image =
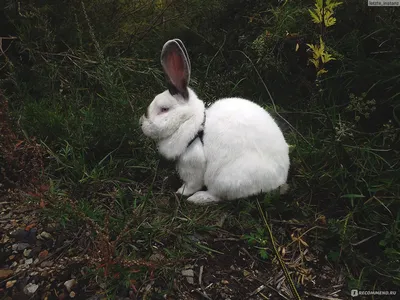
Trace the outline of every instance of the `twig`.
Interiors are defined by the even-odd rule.
[[[200,266],[199,275],[199,285],[202,286],[202,278],[204,266],[202,266],[204,265]]]
[[[191,291],[192,292],[196,292],[200,294],[200,295],[208,300],[212,300],[213,299],[209,297],[205,292],[200,289],[202,288],[198,288]]]
[[[280,265],[288,284],[293,297],[294,298],[298,300],[301,300],[301,298],[290,274],[286,267],[286,266],[283,260],[280,255],[275,243],[275,237],[274,237],[271,229],[267,220],[267,216],[262,209],[260,204],[258,200],[257,201],[257,205],[264,224],[267,230],[274,250],[276,258],[278,259]]]
[[[265,290],[265,285],[262,285],[259,287],[251,293],[250,292],[250,296],[256,295],[257,294],[263,290],[264,288]]]
[[[380,233],[375,233],[377,234],[374,234],[358,242],[354,243],[349,243],[353,246],[357,246],[365,242],[378,235]]]
[[[296,239],[288,244],[286,247],[288,247],[300,239],[305,235],[312,230],[320,228],[318,229],[328,229],[320,226],[312,226],[314,227],[310,228],[300,235],[301,236],[296,237]]]
[[[311,296],[321,299],[330,300],[343,300],[339,298],[335,298],[333,297],[320,295],[313,293],[305,291],[305,294]]]
[[[252,276],[252,278],[253,278],[264,285],[266,287],[269,289],[273,290],[275,292],[280,295],[283,299],[287,300],[291,300],[282,294],[282,293],[272,286],[268,284],[263,282],[263,281],[256,277]]]
[[[217,56],[221,50],[224,46],[226,41],[226,35],[224,35],[224,39],[221,46],[219,48],[215,54],[211,59],[207,67],[206,74],[205,73],[205,78],[209,77],[208,76],[209,69],[212,62]]]
[[[259,260],[255,258],[244,248],[242,247],[239,249],[246,253],[250,258],[251,259],[254,261]]]

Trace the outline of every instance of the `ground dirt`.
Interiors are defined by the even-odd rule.
[[[67,232],[58,224],[44,224],[40,216],[43,203],[38,202],[34,203],[27,201],[28,195],[24,192],[17,190],[9,190],[0,198],[0,248],[0,299],[105,299],[104,295],[96,281],[84,270],[87,266],[92,245],[84,229],[77,232]],[[223,229],[200,237],[202,244],[213,250],[213,252],[190,259],[179,265],[174,266],[175,272],[173,283],[165,276],[156,274],[152,280],[133,290],[128,288],[120,292],[120,299],[233,299],[291,299],[290,292],[284,280],[284,276],[278,263],[274,261],[261,259],[256,250],[236,234]],[[346,299],[342,291],[343,277],[325,262],[313,256],[311,250],[304,255],[310,262],[302,265],[310,268],[304,271],[310,280],[305,279],[303,285],[297,285],[303,299]],[[296,274],[295,268],[290,268],[290,264],[288,269],[293,271],[292,276]],[[296,261],[287,253],[287,260]]]

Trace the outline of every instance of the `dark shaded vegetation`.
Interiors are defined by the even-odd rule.
[[[154,144],[142,136],[138,123],[139,118],[155,95],[166,88],[159,60],[161,46],[167,39],[177,37],[184,41],[192,61],[192,87],[204,101],[211,102],[221,97],[236,96],[250,99],[264,106],[279,122],[291,147],[290,193],[280,199],[266,197],[262,202],[274,224],[275,240],[283,248],[309,248],[345,277],[344,298],[348,298],[350,289],[373,290],[400,290],[400,8],[368,7],[365,0],[345,1],[335,9],[336,25],[327,27],[313,23],[309,10],[314,7],[315,1],[206,0],[114,1],[2,1],[0,17],[0,87],[2,94],[0,109],[0,164],[1,194],[11,188],[27,186],[27,175],[49,185],[43,217],[72,231],[84,224],[93,230],[88,276],[98,275],[96,284],[110,297],[129,293],[132,282],[141,286],[156,276],[160,295],[171,292],[180,266],[187,260],[215,253],[201,243],[193,242],[193,236],[211,234],[217,230],[222,215],[227,214],[223,229],[242,237],[249,242],[260,259],[271,262],[275,254],[254,201],[224,204],[207,208],[192,207],[173,195],[172,168],[161,166]],[[17,166],[10,164],[10,153],[21,155],[9,145],[25,139],[27,156],[47,150],[46,170],[42,172],[40,165],[19,160]],[[317,77],[317,69],[309,61],[313,54],[308,44],[318,45],[321,34],[327,50],[335,59],[323,65],[327,72]],[[285,222],[302,224],[300,234],[307,243],[294,247],[292,233]],[[159,265],[149,261],[150,256],[161,252],[166,262]],[[31,140],[34,136],[41,145],[41,150]],[[5,112],[7,98],[10,114]]]

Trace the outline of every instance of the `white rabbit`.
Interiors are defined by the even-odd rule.
[[[147,109],[147,113],[140,118],[140,123],[144,135],[156,140],[160,154],[168,159],[177,160],[177,170],[184,183],[177,193],[186,196],[191,196],[186,200],[198,204],[204,204],[226,200],[243,198],[280,188],[285,188],[290,164],[288,146],[280,129],[271,116],[261,107],[251,101],[239,98],[227,98],[219,100],[206,109],[204,104],[188,86],[190,76],[191,66],[187,52],[181,40],[175,39],[166,42],[163,47],[161,55],[161,62],[164,70],[169,80],[169,89],[156,96]],[[207,186],[207,191],[202,191],[203,186]]]

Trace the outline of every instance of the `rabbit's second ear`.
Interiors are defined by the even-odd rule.
[[[164,44],[161,55],[161,61],[164,71],[168,77],[171,83],[182,97],[188,100],[188,85],[190,78],[190,68],[184,51],[177,41],[171,40]]]

